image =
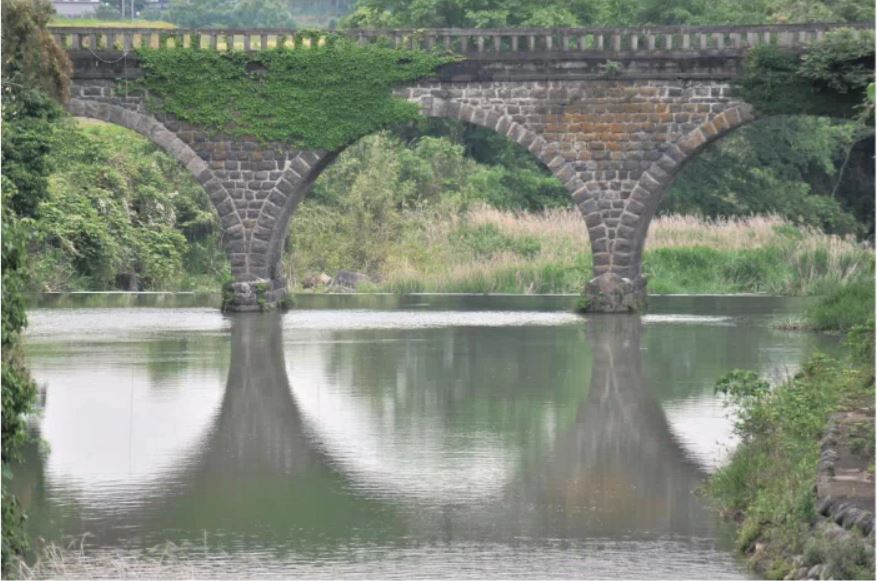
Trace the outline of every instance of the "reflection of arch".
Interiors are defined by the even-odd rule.
[[[588,342],[593,351],[593,370],[587,398],[578,409],[575,423],[568,431],[558,434],[553,452],[541,467],[532,466],[524,475],[529,492],[527,498],[542,497],[561,505],[574,504],[592,506],[592,511],[566,520],[568,528],[590,534],[605,531],[609,522],[617,531],[631,534],[637,531],[670,531],[681,534],[694,534],[700,524],[709,520],[708,509],[692,492],[702,483],[705,473],[686,453],[669,428],[665,415],[649,386],[643,367],[641,348],[642,323],[638,315],[593,315],[587,321]]]
[[[194,465],[198,466],[199,478],[213,479],[212,473],[225,471],[232,464],[240,474],[261,470],[289,474],[304,470],[310,465],[323,463],[323,457],[313,449],[304,433],[302,420],[291,394],[284,364],[281,317],[266,315],[255,315],[245,317],[237,317],[232,321],[231,338],[231,357],[225,393],[217,416]]]
[[[497,535],[556,536],[560,530],[585,536],[615,531],[664,530],[687,535],[710,519],[708,509],[690,492],[701,483],[705,473],[686,453],[672,433],[661,408],[650,388],[642,366],[640,317],[591,317],[584,325],[595,360],[589,383],[587,375],[576,377],[586,395],[576,407],[575,422],[556,434],[543,456],[533,458],[504,478],[492,478],[503,486],[496,492],[490,486],[474,487],[454,500],[436,489],[433,503],[447,503],[450,511],[439,518],[423,514],[417,530],[446,525],[466,539],[493,538]],[[388,385],[385,395],[393,398],[393,377],[399,377],[399,369],[418,369],[418,374],[403,377],[404,385],[416,384],[426,389],[438,370],[420,363],[417,345],[441,344],[446,357],[458,351],[453,333],[433,329],[442,336],[425,343],[406,343],[405,349],[395,349],[395,341],[384,343],[372,334],[335,332],[331,341],[321,340],[314,345],[332,344],[323,373],[330,378],[343,377],[358,365],[373,362],[374,372],[361,382],[363,386]],[[374,478],[373,461],[358,462],[356,429],[345,430],[345,438],[333,438],[332,431],[344,430],[343,425],[320,424],[319,414],[310,414],[307,403],[301,406],[310,432],[324,447],[351,483],[408,501],[428,498],[431,486],[442,487],[441,477],[422,481],[423,488],[407,496],[392,486],[391,478]],[[404,426],[402,422],[382,413],[382,398],[375,394],[371,431],[383,435],[388,426]],[[534,518],[533,505],[562,503],[565,499],[572,505],[556,512],[564,516]],[[501,344],[483,340],[478,345],[513,360],[521,356]],[[317,389],[321,387],[312,365],[300,369],[303,376],[313,378]],[[367,407],[362,398],[350,393],[345,405]],[[323,402],[327,414],[338,407],[338,394]],[[605,484],[613,477],[623,485],[607,491]],[[545,386],[537,370],[531,370],[530,380]],[[391,468],[395,460],[390,456],[382,463]],[[468,369],[454,357],[454,368]],[[405,392],[403,401],[411,401],[415,395]],[[468,338],[459,337],[464,353]],[[313,346],[301,354],[326,348]],[[416,368],[406,366],[406,361],[418,363]],[[395,427],[396,437],[406,437]],[[588,511],[576,510],[583,506],[593,507]],[[494,360],[482,353],[485,363]],[[445,381],[460,381],[456,375]],[[388,454],[399,453],[395,446]],[[297,388],[292,391],[298,402]]]
[[[230,255],[236,247],[236,241],[243,236],[243,223],[231,197],[222,182],[218,180],[206,162],[188,145],[156,119],[150,115],[108,103],[74,98],[65,103],[70,115],[94,119],[121,126],[136,132],[160,147],[187,169],[207,192],[220,218],[223,227],[227,250]]]
[[[503,541],[522,536],[589,538],[595,535],[642,530],[688,534],[704,522],[698,502],[689,493],[702,476],[700,470],[687,459],[667,427],[662,410],[645,385],[640,352],[640,320],[635,317],[596,317],[584,323],[594,355],[594,365],[586,398],[576,408],[575,422],[554,435],[550,453],[534,458],[519,470],[516,462],[509,465],[510,473],[499,493],[475,498],[484,502],[463,503],[453,499],[432,502],[396,495],[385,487],[359,485],[338,454],[326,447],[318,425],[303,417],[286,369],[280,316],[254,315],[232,318],[232,351],[226,391],[212,427],[196,453],[179,461],[179,470],[145,490],[135,510],[119,510],[111,496],[87,522],[101,532],[100,543],[116,542],[132,534],[173,529],[200,540],[202,531],[237,525],[248,535],[265,535],[273,541],[286,542],[292,525],[321,526],[327,540],[345,538],[351,522],[378,535],[403,529],[428,538],[447,530],[461,541]],[[359,346],[373,345],[375,341],[351,342],[341,333],[330,341],[308,342],[322,364],[340,347],[362,355]],[[333,519],[325,514],[316,525],[307,520],[317,507],[343,507],[345,518]],[[563,503],[588,510],[555,511],[551,517],[531,508],[540,504],[563,508]],[[414,341],[405,349],[434,349],[434,343]],[[507,358],[507,348],[484,344]],[[572,382],[587,384],[588,378],[576,376]],[[291,381],[308,381],[307,372]],[[446,437],[457,434],[447,427]],[[612,481],[624,485],[607,488]]]
[[[703,481],[704,472],[688,457],[669,428],[660,405],[649,388],[642,365],[640,318],[635,316],[594,316],[585,323],[588,344],[594,353],[591,376],[578,378],[587,384],[587,396],[578,404],[574,423],[556,435],[550,454],[518,470],[513,462],[506,467],[514,471],[503,478],[500,491],[470,489],[471,498],[446,498],[437,490],[433,500],[455,508],[442,516],[424,515],[406,526],[431,535],[434,529],[450,526],[460,537],[471,540],[513,534],[557,536],[560,525],[565,534],[587,536],[621,531],[658,530],[688,535],[707,519],[707,509],[690,492]],[[401,494],[387,482],[362,476],[371,473],[367,461],[356,467],[356,453],[329,445],[318,415],[310,415],[289,382],[280,323],[278,317],[235,317],[232,329],[232,358],[226,395],[210,436],[187,479],[193,492],[222,481],[231,498],[236,483],[256,473],[295,475],[311,470],[334,474],[346,489],[375,490],[380,498],[392,498],[404,504],[423,504],[426,494]],[[344,369],[324,369],[321,364],[356,365],[375,355],[372,345],[394,345],[363,339],[362,332],[330,331],[333,340],[318,342],[298,354],[305,358],[314,348],[314,365],[300,368],[302,378],[292,377],[292,382],[319,381],[311,372],[318,368],[335,378],[344,377]],[[566,503],[595,508],[585,512],[572,510],[560,520],[545,520],[531,511],[533,504]],[[418,360],[417,349],[430,344],[417,342],[398,352],[391,348],[378,351]],[[389,359],[390,376],[395,376],[403,361]],[[454,336],[437,328],[430,333],[442,333],[443,350]],[[479,347],[510,355],[502,346],[485,343]],[[419,371],[431,377],[437,369],[422,366]],[[423,385],[422,374],[405,379]],[[349,403],[363,405],[361,398],[352,398]],[[374,433],[384,434],[385,426]],[[392,459],[382,459],[391,467]]]
[[[136,500],[119,496],[109,487],[100,487],[87,503],[82,503],[81,514],[73,517],[61,513],[54,518],[72,520],[63,529],[68,533],[92,533],[95,543],[105,546],[123,545],[134,535],[143,542],[157,544],[168,540],[161,531],[176,529],[196,541],[204,530],[220,529],[231,523],[251,528],[248,533],[287,534],[290,521],[303,521],[314,508],[313,504],[344,502],[364,529],[370,501],[353,498],[343,488],[343,480],[305,431],[297,408],[291,394],[284,364],[281,318],[275,314],[255,314],[234,317],[231,327],[231,358],[222,400],[199,444],[175,460],[175,466],[136,489]],[[344,532],[339,519],[327,519],[326,528],[336,537]],[[66,495],[76,501],[82,498],[77,487],[72,487]],[[65,482],[55,482],[52,487],[65,489]],[[137,508],[117,509],[134,504]],[[296,486],[300,479],[305,486]]]

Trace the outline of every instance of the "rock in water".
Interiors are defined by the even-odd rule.
[[[371,281],[366,274],[345,270],[341,270],[336,275],[332,284],[331,288],[335,290],[345,289],[350,290],[355,290],[360,284]]]

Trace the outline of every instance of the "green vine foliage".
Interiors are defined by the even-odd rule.
[[[144,73],[141,85],[150,95],[150,105],[194,125],[235,136],[251,136],[263,141],[280,142],[306,149],[335,150],[383,127],[416,119],[419,113],[416,105],[391,96],[393,86],[431,75],[437,67],[455,58],[434,53],[369,46],[361,47],[346,39],[332,36],[323,46],[308,48],[283,48],[253,52],[188,49],[141,49],[138,53]]]
[[[740,96],[763,114],[801,114],[851,118],[860,117],[860,110],[865,106],[867,86],[874,80],[874,38],[872,33],[863,34],[857,38],[849,28],[829,32],[823,41],[809,47],[802,56],[771,45],[756,47],[748,54],[743,73],[739,81]]]
[[[64,98],[68,90],[70,64],[63,50],[54,41],[46,26],[53,7],[47,1],[10,0],[2,6],[2,79],[2,152],[0,156],[2,204],[0,211],[2,286],[0,338],[0,358],[2,362],[2,403],[2,444],[0,448],[2,471],[2,548],[0,552],[0,574],[8,577],[12,561],[28,547],[24,526],[25,516],[16,497],[10,491],[11,466],[18,458],[21,444],[27,439],[26,416],[32,409],[36,398],[36,388],[27,369],[22,346],[22,335],[27,323],[28,247],[32,239],[33,221],[38,215],[38,206],[45,197],[49,170],[46,157],[51,150],[52,136],[61,111],[55,100]]]
[[[5,577],[14,556],[22,554],[29,546],[24,531],[24,516],[20,509],[17,498],[8,491],[11,477],[11,463],[17,459],[20,447],[27,437],[26,415],[32,408],[36,395],[36,387],[26,367],[21,342],[21,336],[26,325],[27,267],[26,251],[28,240],[27,228],[11,210],[10,202],[19,192],[12,180],[2,175],[2,256],[3,269],[2,288],[2,336],[0,336],[2,365],[2,452],[2,558],[2,571]]]

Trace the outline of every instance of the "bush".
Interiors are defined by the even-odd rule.
[[[791,569],[791,556],[802,553],[814,560],[821,547],[813,544],[810,526],[816,517],[814,484],[820,455],[819,443],[831,414],[847,402],[873,398],[873,367],[861,364],[855,357],[845,360],[815,354],[794,378],[774,388],[751,371],[733,371],[718,382],[717,390],[726,395],[728,404],[738,415],[734,430],[742,440],[730,461],[710,478],[708,489],[726,511],[743,517],[737,539],[738,549],[749,553],[757,541],[764,548],[753,555],[754,565],[769,578],[783,578]],[[835,552],[837,559],[830,562],[833,578],[844,578],[853,571],[874,570],[874,552],[850,554],[850,547],[844,547],[845,553]]]
[[[36,236],[31,249],[33,269],[32,285],[39,290],[104,290],[114,288],[119,274],[131,275],[144,289],[215,288],[228,272],[228,263],[220,244],[220,229],[216,213],[206,193],[180,164],[143,138],[126,129],[98,122],[65,120],[52,143],[53,149],[48,162],[54,170],[48,180],[47,197],[38,204],[40,214],[34,224]]]
[[[0,328],[0,354],[2,358],[2,454],[2,553],[0,559],[3,574],[8,576],[12,558],[26,551],[27,539],[23,530],[24,516],[9,488],[10,463],[18,458],[20,445],[27,437],[25,416],[30,411],[36,396],[36,389],[23,361],[21,336],[27,323],[26,315],[28,262],[27,249],[40,204],[45,198],[49,166],[47,160],[60,110],[53,98],[63,99],[67,93],[70,65],[65,53],[53,40],[46,26],[53,9],[47,1],[11,0],[4,3],[2,11],[3,95],[2,122],[2,173],[0,177],[2,232],[2,324]]]

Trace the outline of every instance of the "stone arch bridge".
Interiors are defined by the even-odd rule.
[[[591,244],[594,277],[585,288],[592,310],[610,312],[637,310],[645,301],[645,282],[640,269],[647,229],[661,199],[683,165],[710,142],[755,118],[751,107],[734,96],[732,85],[748,48],[767,43],[797,51],[839,25],[807,24],[748,27],[601,29],[349,31],[361,44],[380,41],[407,48],[441,48],[465,55],[465,60],[441,66],[434,76],[394,90],[396,95],[419,104],[423,115],[455,119],[492,129],[526,147],[562,181],[584,218]],[[69,113],[122,125],[149,138],[186,166],[208,192],[220,216],[235,284],[234,310],[257,310],[282,298],[287,286],[281,267],[281,254],[292,214],[321,172],[333,161],[339,151],[299,150],[286,145],[212,134],[165,114],[151,112],[142,97],[128,97],[121,82],[141,76],[135,49],[144,46],[186,47],[195,44],[212,51],[233,46],[251,51],[297,40],[293,31],[169,31],[129,29],[53,29],[52,34],[69,52],[74,65]],[[845,25],[861,31],[873,29],[873,24]],[[309,47],[319,40],[311,36],[297,46]]]

